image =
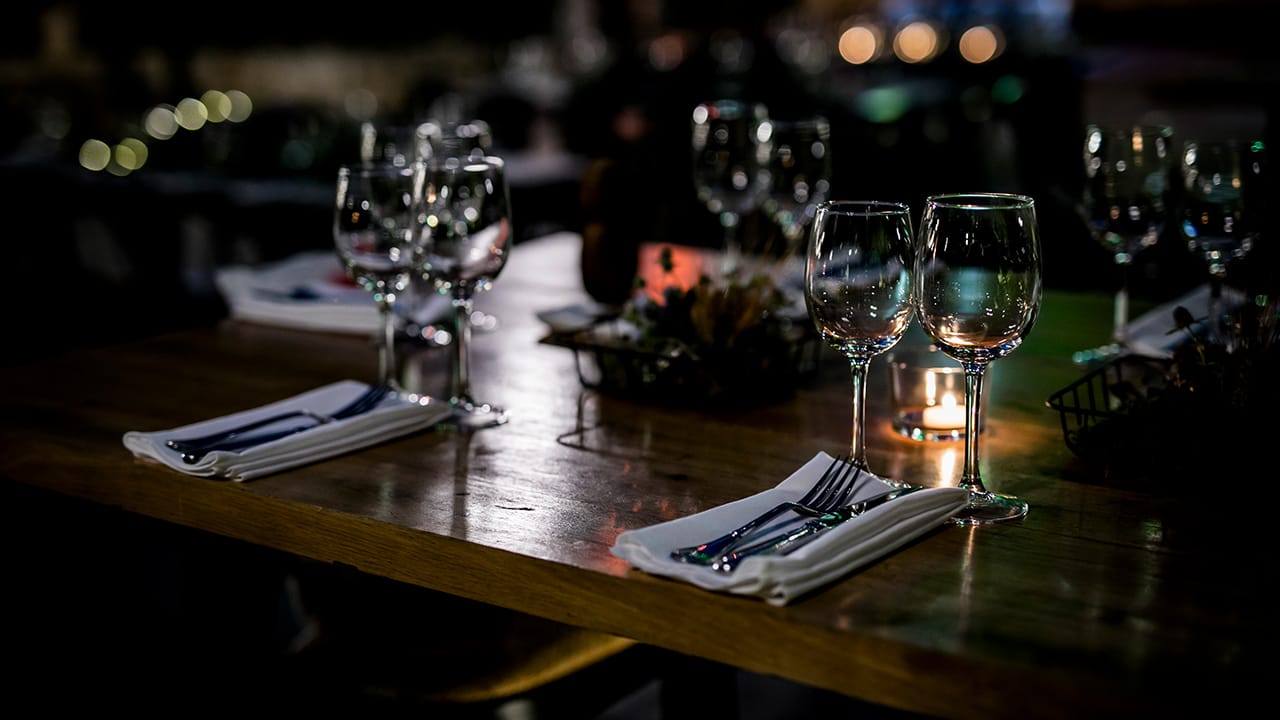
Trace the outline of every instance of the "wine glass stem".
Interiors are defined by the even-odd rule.
[[[1127,344],[1129,308],[1129,288],[1128,284],[1129,262],[1118,262],[1120,280],[1114,299],[1113,340],[1117,345],[1123,346]]]
[[[965,406],[966,414],[964,467],[960,483],[961,487],[973,493],[986,493],[987,491],[981,479],[979,465],[981,419],[980,412],[986,364],[969,362],[963,364],[965,377]]]
[[[451,400],[454,404],[470,402],[469,362],[472,327],[471,319],[472,301],[468,290],[460,289],[454,296],[452,302],[455,313],[455,340],[453,347],[454,360],[453,365]]]
[[[1222,317],[1222,296],[1223,280],[1220,274],[1211,272],[1209,279],[1210,292],[1207,304],[1207,338],[1210,344],[1221,344],[1223,340],[1221,323]]]
[[[723,271],[727,273],[738,268],[742,260],[742,250],[738,233],[739,219],[734,213],[722,213],[720,218],[724,231],[724,264]]]
[[[381,330],[382,334],[379,355],[379,374],[380,380],[384,385],[393,386],[397,384],[396,376],[397,372],[395,357],[395,339],[396,327],[394,309],[394,304],[384,298],[378,301],[379,314],[382,326]]]
[[[852,400],[852,411],[853,417],[850,462],[861,469],[867,469],[866,444],[864,435],[866,388],[866,378],[869,361],[865,359],[851,358],[850,362],[853,389]]]

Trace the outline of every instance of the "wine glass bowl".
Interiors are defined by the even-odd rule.
[[[415,163],[405,166],[386,164],[367,164],[338,167],[335,208],[333,218],[333,238],[337,254],[348,274],[355,283],[371,293],[378,307],[382,325],[379,368],[380,382],[398,387],[394,348],[395,334],[394,310],[398,299],[408,289],[414,265],[417,230],[415,213],[422,197],[423,177],[421,165]]]
[[[455,313],[454,353],[450,403],[453,423],[461,428],[472,429],[501,424],[507,421],[507,412],[500,407],[473,399],[470,384],[470,353],[474,293],[488,289],[507,263],[512,240],[508,190],[503,159],[492,156],[478,159],[435,158],[426,163],[422,208],[420,213],[416,265],[421,279],[437,292],[451,297]]]
[[[692,138],[693,180],[698,199],[717,216],[724,231],[723,242],[727,266],[733,269],[741,259],[743,249],[739,229],[742,220],[757,210],[768,191],[769,127],[767,109],[763,104],[726,99],[696,105],[692,115]]]
[[[1261,232],[1261,203],[1265,202],[1263,195],[1265,152],[1263,143],[1228,140],[1204,141],[1189,139],[1183,145],[1180,164],[1182,183],[1180,231],[1189,249],[1204,260],[1209,274],[1210,290],[1207,328],[1210,340],[1221,340],[1221,293],[1232,266],[1250,253]]]
[[[850,462],[867,470],[865,423],[867,369],[872,358],[889,350],[905,335],[913,314],[911,272],[913,236],[909,207],[904,203],[873,201],[827,201],[818,205],[807,247],[804,278],[804,296],[808,313],[823,341],[849,358],[853,388],[853,415]]]
[[[1033,198],[1022,195],[998,193],[932,195],[926,200],[913,265],[913,281],[916,316],[925,332],[943,353],[960,362],[965,374],[965,460],[959,486],[969,491],[968,503],[953,519],[960,524],[982,524],[1022,518],[1029,510],[1024,500],[991,492],[984,486],[979,469],[980,436],[976,430],[982,427],[983,384],[989,364],[1017,349],[1033,328],[1041,306],[1043,274],[1041,248]]]
[[[830,140],[830,123],[822,115],[792,119],[774,119],[769,121],[768,189],[763,201],[763,208],[779,228],[786,245],[782,251],[789,252],[804,239],[806,231],[814,219],[818,205],[829,198],[832,163]]]
[[[1174,170],[1173,130],[1167,125],[1106,126],[1091,124],[1086,126],[1084,149],[1084,191],[1080,211],[1094,240],[1109,252],[1119,272],[1119,284],[1115,295],[1112,336],[1109,344],[1076,353],[1074,359],[1080,365],[1107,359],[1128,352],[1129,268],[1137,255],[1158,243],[1165,230],[1169,216],[1170,183]]]

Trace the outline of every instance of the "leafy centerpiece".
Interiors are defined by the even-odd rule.
[[[662,402],[726,408],[763,404],[789,395],[806,369],[807,350],[813,339],[802,303],[797,305],[780,280],[785,261],[745,264],[724,272],[714,272],[714,257],[701,249],[659,244],[644,251],[632,292],[618,316],[583,330],[549,338],[548,342],[574,348],[578,353],[578,369],[584,385],[615,394]]]

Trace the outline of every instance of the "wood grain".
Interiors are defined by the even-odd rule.
[[[1080,375],[1067,350],[1091,328],[1105,333],[1108,299],[1051,292],[1038,326],[1024,347],[993,365],[982,471],[991,487],[1027,499],[1032,512],[1019,523],[978,528],[943,527],[899,552],[784,608],[705,591],[636,571],[608,552],[618,533],[702,510],[773,486],[819,450],[838,452],[847,447],[850,414],[847,370],[834,357],[788,401],[732,413],[642,404],[581,389],[569,350],[538,343],[545,330],[533,313],[582,299],[574,237],[517,245],[505,275],[477,303],[501,319],[499,332],[475,334],[474,394],[509,407],[511,423],[468,435],[441,428],[247,483],[194,478],[133,458],[120,442],[124,431],[162,429],[258,405],[342,378],[371,378],[377,366],[372,339],[279,329],[233,322],[55,358],[0,373],[3,402],[0,476],[81,499],[592,630],[789,679],[913,712],[947,718],[1185,716],[1202,707],[1227,715],[1261,696],[1263,659],[1276,634],[1268,593],[1277,571],[1263,552],[1265,509],[1235,499],[1221,479],[1210,494],[1219,504],[1207,511],[1185,496],[1130,487],[1123,477],[1106,477],[1072,457],[1045,397]],[[959,443],[920,444],[898,437],[889,429],[883,361],[874,361],[868,416],[870,462],[883,474],[931,485],[955,484],[963,459]],[[448,354],[434,349],[409,356],[410,377],[426,391],[441,394],[447,381]]]

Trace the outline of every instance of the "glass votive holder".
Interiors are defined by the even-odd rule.
[[[932,347],[894,351],[888,358],[891,399],[891,419],[894,430],[903,436],[918,441],[942,441],[963,440],[965,436],[965,381],[963,369],[958,362]]]

